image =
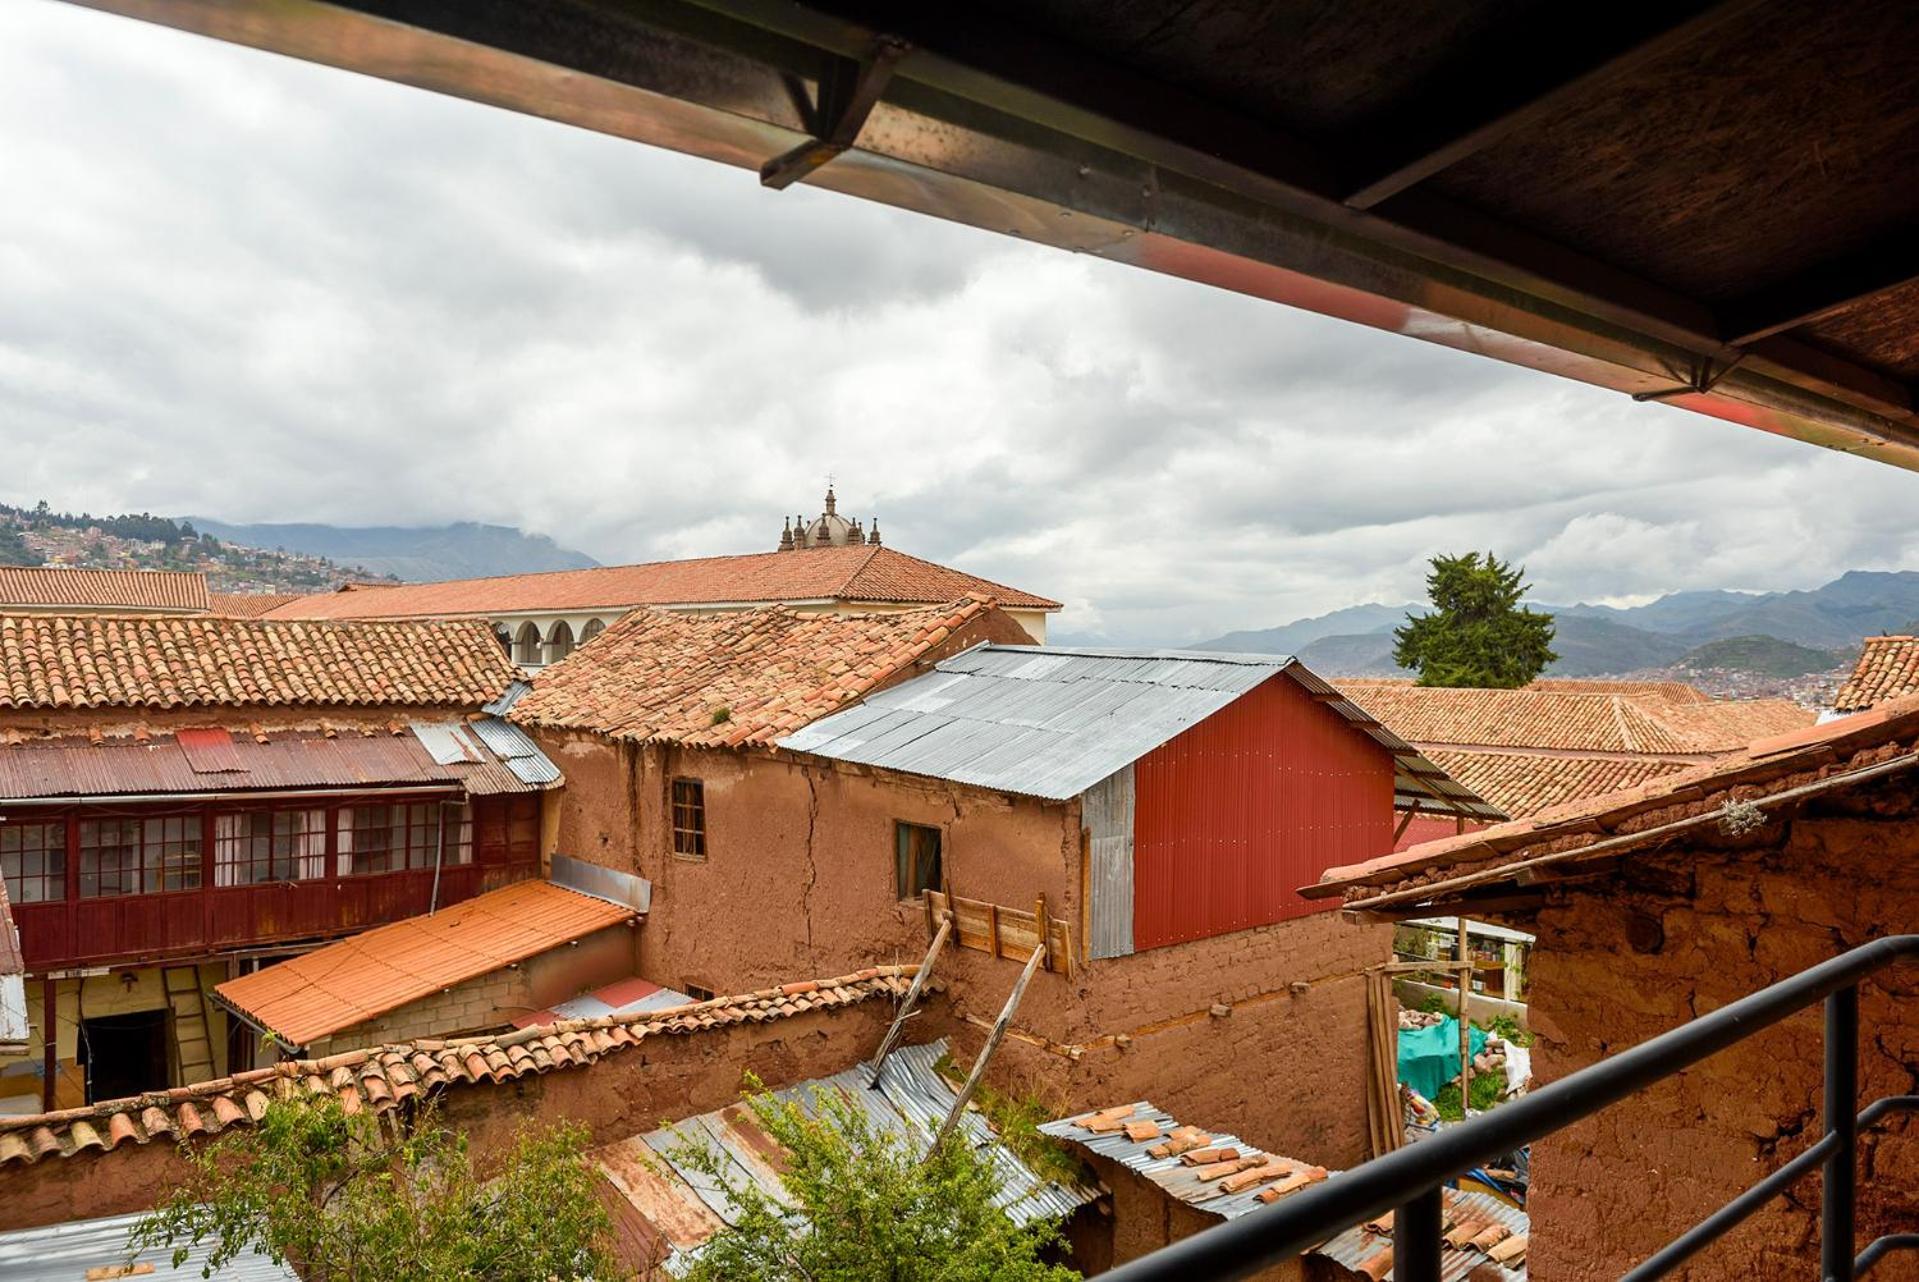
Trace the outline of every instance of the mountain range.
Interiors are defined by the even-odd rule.
[[[1726,668],[1782,677],[1823,670],[1844,662],[1866,636],[1886,632],[1909,632],[1919,625],[1919,572],[1851,571],[1817,589],[1770,593],[1713,590],[1677,592],[1638,607],[1536,604],[1532,607],[1555,615],[1557,661],[1547,672],[1558,676],[1600,676],[1662,668]],[[1328,675],[1394,675],[1392,630],[1420,605],[1365,604],[1266,629],[1235,632],[1200,642],[1195,648],[1247,653],[1295,654],[1310,666]]]
[[[466,522],[430,527],[344,527],[321,524],[234,524],[198,516],[186,518],[196,529],[225,541],[257,548],[303,553],[412,582],[596,567],[599,563],[585,554],[563,547],[546,535],[528,534],[514,527]]]

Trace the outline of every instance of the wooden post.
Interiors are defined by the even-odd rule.
[[[993,1025],[981,1050],[953,1105],[936,1135],[928,1155],[929,1160],[944,1142],[958,1122],[984,1074],[988,1061],[1004,1037],[1025,990],[1048,952],[1045,936],[1041,934],[1035,947],[998,1018]],[[1044,901],[1042,896],[1040,905],[1043,912]]]
[[[58,1052],[58,1020],[57,1001],[58,981],[49,974],[42,978],[43,1015],[41,1028],[43,1045],[43,1081],[42,1094],[43,1112],[54,1112],[57,1107],[57,1083],[59,1067]]]
[[[914,1011],[923,988],[932,972],[936,960],[954,927],[955,913],[948,911],[942,914],[938,929],[901,1004],[894,1020],[888,1030],[871,1065],[870,1087],[878,1087],[884,1062],[901,1035],[906,1021]]]
[[[1471,1067],[1469,1004],[1472,982],[1472,975],[1466,918],[1462,916],[1456,919],[1458,936],[1457,949],[1459,997],[1458,1004],[1461,1099],[1462,1117],[1469,1116]]]
[[[999,919],[999,906],[995,903],[987,903],[988,929],[988,945],[987,950],[991,956],[996,958],[1002,955]]]

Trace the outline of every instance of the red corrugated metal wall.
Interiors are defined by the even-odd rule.
[[[1135,766],[1134,947],[1142,949],[1197,939],[1326,910],[1338,904],[1303,900],[1294,889],[1317,879],[1324,869],[1380,855],[1392,846],[1393,761],[1386,751],[1283,675],[1264,684],[1144,757]]]

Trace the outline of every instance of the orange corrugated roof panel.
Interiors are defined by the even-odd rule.
[[[391,923],[217,986],[220,999],[292,1045],[305,1045],[472,978],[489,973],[635,917],[637,910],[544,881],[529,881],[498,889],[432,914]]]

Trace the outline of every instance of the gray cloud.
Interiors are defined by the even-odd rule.
[[[1060,630],[1122,641],[1175,642],[1417,592],[1432,552],[1489,546],[1528,565],[1542,599],[1628,599],[1685,587],[1781,588],[1813,585],[1847,568],[1919,568],[1907,530],[1919,478],[1440,348],[803,188],[770,194],[748,173],[54,3],[0,7],[0,143],[10,199],[0,203],[0,499],[211,514],[237,520],[427,523],[470,518],[539,529],[608,561],[769,548],[783,514],[813,508],[831,470],[850,511],[876,514],[895,545],[1070,602]]]

